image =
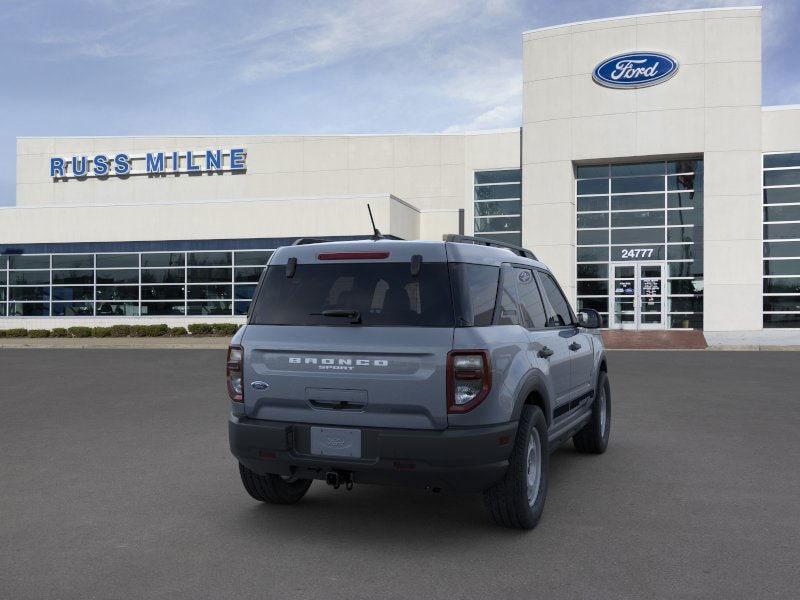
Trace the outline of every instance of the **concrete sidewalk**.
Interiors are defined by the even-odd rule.
[[[151,337],[129,338],[0,338],[0,349],[5,348],[57,349],[61,348],[66,349],[226,349],[230,341],[230,337],[200,337],[188,336],[186,337]]]

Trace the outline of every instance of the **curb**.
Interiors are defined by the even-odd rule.
[[[15,349],[226,349],[230,341],[229,337],[201,337],[196,339],[160,338],[14,338],[0,339],[0,348]]]

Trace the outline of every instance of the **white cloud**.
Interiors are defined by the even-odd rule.
[[[521,123],[521,101],[508,104],[496,106],[480,114],[470,121],[466,123],[451,125],[444,130],[445,133],[498,129],[512,127],[518,127]]]
[[[452,23],[478,3],[474,2],[411,0],[403,2],[374,2],[362,1],[317,11],[305,11],[298,16],[296,23],[302,23],[302,27],[292,27],[248,42],[252,46],[239,73],[244,80],[251,81],[304,71],[337,63],[361,54],[379,51],[408,44],[431,32]]]

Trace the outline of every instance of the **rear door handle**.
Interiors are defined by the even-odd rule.
[[[548,358],[554,354],[554,351],[545,346],[538,352],[538,356],[542,358]]]
[[[577,351],[578,350],[582,347],[579,343],[575,342],[574,342],[568,346],[569,350],[573,351]]]

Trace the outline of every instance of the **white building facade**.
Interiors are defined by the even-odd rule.
[[[523,33],[523,125],[517,129],[459,134],[401,135],[19,138],[17,144],[17,205],[0,211],[0,327],[44,327],[131,322],[243,321],[257,280],[273,249],[301,237],[354,238],[371,233],[365,204],[369,203],[382,232],[406,239],[440,239],[443,234],[459,232],[527,246],[551,266],[576,306],[600,310],[608,327],[634,329],[702,329],[708,332],[776,332],[800,328],[800,107],[763,107],[761,103],[761,8],[686,11],[616,18],[540,29]]]

